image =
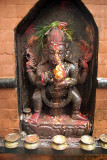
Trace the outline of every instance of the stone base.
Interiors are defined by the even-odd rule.
[[[42,114],[39,119],[37,124],[31,123],[29,123],[26,119],[22,120],[22,128],[27,134],[31,134],[35,133],[38,134],[39,137],[44,139],[45,138],[51,138],[56,135],[60,135],[59,134],[63,135],[67,137],[78,138],[85,134],[89,134],[91,130],[91,125],[89,121],[75,120],[71,119],[70,116],[66,115],[63,115],[59,117],[50,117],[52,116]]]

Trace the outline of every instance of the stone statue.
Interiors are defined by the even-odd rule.
[[[92,57],[91,50],[87,48],[87,53],[83,54],[81,58],[77,61],[71,60],[72,58],[70,60],[66,58],[68,53],[72,55],[69,50],[69,44],[70,46],[69,40],[67,35],[62,28],[66,26],[66,22],[62,22],[59,26],[55,26],[50,29],[45,35],[45,39],[43,43],[45,52],[44,53],[44,57],[42,61],[41,61],[37,66],[35,62],[35,58],[32,54],[29,47],[26,49],[27,57],[28,62],[27,60],[26,66],[28,74],[28,77],[35,87],[35,89],[32,98],[33,105],[34,109],[34,113],[29,120],[30,123],[37,123],[41,113],[42,107],[42,102],[43,102],[48,106],[50,107],[50,115],[53,116],[59,116],[64,113],[62,109],[71,102],[72,102],[72,114],[70,115],[73,120],[87,120],[87,117],[84,116],[80,114],[80,110],[81,104],[82,99],[78,90],[76,86],[77,86],[78,83],[83,83],[86,79],[88,72],[88,66],[87,61],[88,63],[91,59]],[[82,46],[83,46],[85,42],[81,40]]]

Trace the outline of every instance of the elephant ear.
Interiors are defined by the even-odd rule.
[[[88,43],[88,42],[84,40],[80,40],[80,43],[79,41],[78,45],[81,51],[81,54],[78,60],[79,73],[79,77],[82,78],[82,74],[84,74],[84,70],[86,72],[85,70],[87,70],[87,75],[86,80],[82,82],[81,81],[80,85],[78,80],[78,84],[77,86],[79,90],[80,94],[82,98],[82,103],[81,112],[85,114],[90,112],[90,107],[91,109],[90,105],[92,97],[91,98],[92,94],[93,86],[95,86],[95,81],[93,81],[93,78],[95,78],[94,73],[94,59],[95,57],[93,49],[93,43]]]
[[[69,61],[70,62],[77,62],[77,64],[79,60],[82,55],[82,51],[78,44],[76,43],[78,42],[72,42],[74,41],[71,42],[70,40],[69,43],[68,41],[66,45],[67,51],[65,55],[65,60]]]

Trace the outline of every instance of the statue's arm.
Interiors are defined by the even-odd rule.
[[[34,72],[30,66],[27,70],[29,79],[31,83],[37,87],[37,88],[41,88],[46,85],[46,84],[43,79],[41,74],[41,76],[39,75],[37,75],[37,71]]]
[[[28,74],[28,77],[30,81],[33,85],[35,85],[36,79],[36,73],[35,75],[36,71],[36,63],[34,55],[31,53],[30,48],[27,48],[26,51],[26,60],[27,58],[26,66],[26,70]]]
[[[77,84],[78,76],[78,63],[73,63],[75,64],[71,64],[69,70],[69,78],[67,78],[65,79],[66,83],[67,88],[68,87],[72,87],[76,85]]]
[[[79,73],[78,78],[78,83],[80,83],[81,84],[85,82],[88,74],[88,65],[85,61],[81,60],[79,64],[81,68],[81,73]]]
[[[32,71],[33,70],[29,68],[28,72],[27,70],[28,74],[28,76],[30,81],[34,86],[36,83],[36,74]]]
[[[36,61],[35,57],[30,50],[30,48],[27,48],[26,51],[26,60],[27,58],[26,66],[26,70],[28,74],[28,77],[30,81],[34,86],[35,84],[37,88],[41,88],[45,85],[46,85],[45,81],[44,83],[44,79],[47,79],[45,77],[43,80],[43,76],[42,75],[44,74],[40,74],[37,70],[38,66],[36,63]],[[40,69],[40,66],[39,67]]]
[[[27,67],[26,66],[28,74],[28,75],[30,82],[38,88],[41,88],[46,85],[47,81],[47,79],[46,74],[42,73],[42,74],[37,72],[37,69],[33,71],[32,67],[30,65],[26,65]]]
[[[58,87],[64,88],[68,87],[67,88],[75,86],[77,84],[78,76],[78,64],[76,63],[74,64],[70,64],[69,67],[69,76],[68,76],[62,81],[56,84]]]
[[[90,62],[92,58],[93,52],[93,44],[92,46],[88,46],[90,45],[85,42],[86,41],[81,40],[81,45],[80,45],[82,49],[83,53],[82,52],[82,56],[79,61],[80,71],[79,75],[78,76],[78,83],[82,84],[83,83],[85,82],[88,74],[88,62]]]

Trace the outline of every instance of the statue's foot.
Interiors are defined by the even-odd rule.
[[[36,123],[37,124],[40,114],[41,113],[35,113],[30,117],[29,122],[30,123]]]
[[[77,114],[76,112],[76,114],[72,114],[71,118],[72,116],[72,119],[77,120],[84,120],[85,121],[89,119],[85,116],[84,117],[81,113]]]

